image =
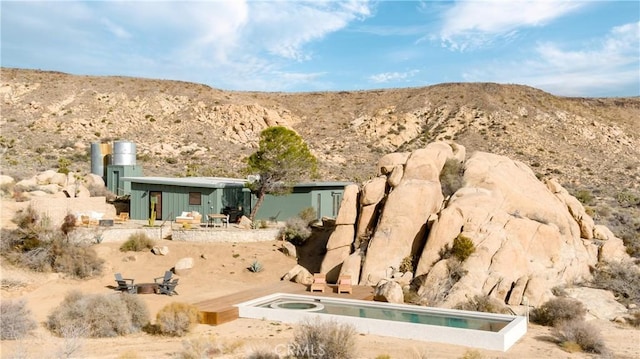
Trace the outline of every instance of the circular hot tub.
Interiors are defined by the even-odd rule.
[[[318,302],[302,301],[294,301],[290,300],[288,301],[279,301],[271,304],[270,307],[276,309],[281,309],[301,311],[319,311],[324,309],[324,305]]]

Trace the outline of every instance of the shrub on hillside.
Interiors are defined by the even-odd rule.
[[[286,240],[297,246],[302,245],[310,237],[312,232],[305,220],[299,217],[292,217],[286,221],[286,225],[282,228],[280,232],[280,236]]]
[[[156,320],[156,329],[158,334],[170,336],[183,336],[189,332],[200,320],[200,312],[195,306],[184,303],[174,302],[165,306],[157,313]]]
[[[48,329],[57,335],[62,336],[72,328],[76,330],[81,327],[83,336],[94,337],[111,337],[138,332],[142,327],[148,323],[148,311],[143,301],[134,295],[124,293],[120,295],[106,294],[92,294],[86,295],[74,291],[67,294],[62,302],[48,317],[46,324]]]
[[[498,300],[487,295],[476,295],[472,298],[469,298],[468,301],[459,303],[455,307],[455,309],[472,311],[493,313],[509,314],[509,309],[503,304]]]
[[[583,351],[591,353],[604,354],[608,352],[604,341],[598,329],[593,325],[582,320],[571,320],[557,323],[554,333],[560,342],[561,347],[570,348],[576,345]]]
[[[15,340],[23,338],[31,331],[36,328],[37,323],[32,317],[31,311],[26,306],[26,302],[23,300],[14,301],[5,299],[0,302],[0,340]]]
[[[51,267],[56,272],[67,274],[77,278],[88,278],[102,274],[104,260],[99,257],[93,248],[82,244],[73,244],[60,238],[56,238],[49,244],[49,257],[51,260]]]
[[[446,160],[446,161],[442,170],[440,174],[440,180],[442,192],[445,198],[452,195],[459,189],[464,185],[463,179],[464,169],[463,163],[454,158],[450,158]]]
[[[609,263],[601,263],[594,269],[592,284],[594,287],[612,291],[618,297],[618,301],[625,303],[631,303],[640,304],[640,268],[631,262],[611,262]]]
[[[586,313],[586,310],[580,301],[571,298],[557,297],[546,302],[542,305],[531,312],[531,320],[536,323],[547,326],[552,326],[560,322],[566,322],[574,320],[583,320]]]
[[[356,335],[355,328],[349,324],[343,324],[332,321],[323,321],[317,318],[315,321],[307,320],[301,322],[294,332],[294,340],[291,348],[294,352],[294,357],[299,358],[312,358],[316,359],[333,358],[350,359],[356,357]]]
[[[470,238],[460,234],[454,240],[452,248],[451,248],[453,256],[457,258],[460,262],[464,262],[469,256],[475,252],[475,246],[473,242]]]
[[[120,251],[126,252],[129,251],[141,251],[147,249],[152,249],[155,245],[154,241],[143,232],[138,232],[129,236],[128,240],[123,243],[120,248]]]

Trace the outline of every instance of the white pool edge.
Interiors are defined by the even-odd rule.
[[[352,324],[357,332],[385,336],[458,345],[476,348],[501,351],[505,352],[527,333],[527,321],[525,317],[500,314],[476,312],[439,308],[417,306],[408,304],[397,304],[341,298],[275,293],[235,305],[238,309],[240,318],[264,319],[294,324],[304,320],[313,319],[319,317],[325,320],[329,319],[341,323]],[[494,332],[470,329],[376,319],[337,315],[307,311],[302,311],[283,309],[263,308],[256,306],[266,302],[283,298],[304,300],[308,301],[319,300],[323,302],[334,302],[347,304],[372,306],[387,309],[408,309],[414,311],[442,314],[461,315],[483,319],[510,320],[509,324],[498,332]]]

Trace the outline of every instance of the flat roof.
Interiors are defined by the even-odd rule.
[[[162,185],[185,186],[194,187],[211,188],[244,187],[248,181],[245,179],[230,178],[222,177],[122,177],[121,180],[133,183],[154,184]],[[318,182],[303,182],[295,185],[294,187],[343,187],[353,183],[354,182],[340,181],[322,181]]]
[[[185,186],[193,187],[214,188],[237,187],[243,187],[248,180],[242,179],[220,177],[123,177],[122,180],[134,183],[155,184],[162,185]]]

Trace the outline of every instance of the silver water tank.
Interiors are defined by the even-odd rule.
[[[103,178],[105,177],[106,166],[105,166],[109,164],[108,159],[111,152],[111,144],[95,142],[91,144],[91,173],[99,176]]]
[[[128,141],[115,141],[113,145],[113,151],[111,161],[113,165],[136,165],[136,147],[135,143]]]

